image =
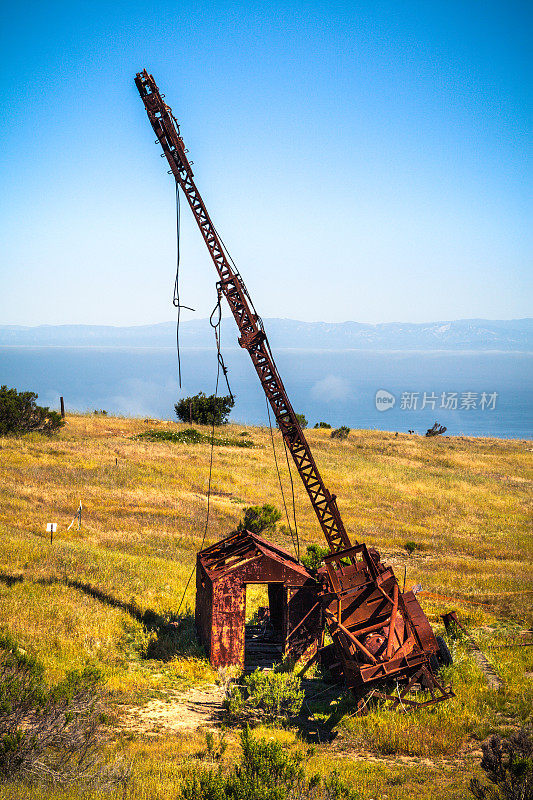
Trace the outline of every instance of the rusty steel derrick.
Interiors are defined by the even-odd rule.
[[[240,331],[239,345],[248,351],[282,434],[306,489],[326,539],[332,551],[348,548],[351,544],[340,516],[335,497],[326,488],[276,367],[260,317],[252,309],[246,287],[237,269],[231,264],[194,181],[192,169],[186,154],[186,149],[177,123],[161,95],[153,77],[145,70],[136,76],[135,81],[155,133],[167,159],[171,171],[186,197],[211,256],[219,276],[218,290],[225,296]]]
[[[239,330],[239,343],[249,354],[283,437],[306,489],[331,552],[325,559],[316,580],[308,573],[304,583],[292,558],[259,538],[235,534],[197,554],[197,628],[215,666],[233,663],[243,665],[244,639],[239,632],[244,623],[242,601],[246,581],[269,583],[269,575],[287,572],[284,620],[294,623],[291,631],[285,630],[284,655],[300,656],[303,648],[315,650],[307,665],[317,658],[362,699],[369,692],[402,709],[435,703],[453,696],[452,688],[441,685],[431,665],[439,651],[439,644],[413,592],[401,592],[392,568],[382,562],[379,553],[363,544],[352,544],[340,516],[335,496],[326,488],[278,372],[261,319],[255,310],[240,273],[231,260],[212,222],[196,185],[178,124],[150,74],[145,70],[137,74],[135,81],[150,121],[176,182],[185,195],[211,256],[219,277],[216,290],[226,298]],[[254,558],[264,558],[260,573],[250,572],[247,554],[254,552]],[[427,690],[431,699],[420,701],[408,696],[415,686]],[[297,613],[292,612],[289,600],[291,581],[297,588]],[[324,622],[332,635],[333,644],[323,647]],[[232,630],[228,628],[228,603],[234,603]],[[299,649],[293,649],[292,640],[296,632],[299,637]],[[391,694],[390,686],[395,680],[397,690]],[[226,642],[237,641],[233,649]]]

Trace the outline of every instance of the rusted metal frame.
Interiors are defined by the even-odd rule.
[[[288,635],[287,637],[287,641],[292,637],[295,632],[299,629],[311,614],[319,605],[319,601],[317,601],[308,612],[298,623]]]
[[[381,586],[380,584],[376,582],[376,587],[380,592],[383,596],[391,605],[391,607],[394,603],[393,599],[389,596]]]
[[[239,553],[230,553],[211,562],[208,569],[212,572],[217,572],[235,562],[236,559],[240,561],[245,560],[247,553],[252,554],[257,551],[253,548],[242,549]]]
[[[337,572],[344,574],[346,565],[342,563],[342,558],[349,559],[352,565],[362,569],[361,565],[364,564],[370,573],[373,579],[378,579],[379,572],[372,558],[371,558],[366,545],[364,543],[360,544],[351,545],[343,550],[339,550],[323,559],[327,566],[335,564]],[[363,555],[360,560],[356,559],[358,554]]]
[[[388,622],[386,617],[383,621],[364,628],[353,631],[354,635],[359,636],[367,635],[368,634],[387,627]]]
[[[262,329],[262,323],[248,303],[249,296],[239,273],[230,266],[223,247],[194,183],[192,170],[185,154],[185,147],[176,122],[170,110],[163,101],[152,77],[145,72],[137,75],[136,82],[150,120],[175,179],[184,192],[212,258],[220,279],[219,290],[225,295],[240,332],[240,344],[248,350],[268,399],[312,503],[325,536],[333,552],[350,547],[350,542],[339,514],[335,496],[330,494],[325,487],[277,371],[269,345]],[[405,630],[412,632],[403,647],[413,638],[420,643],[420,637],[405,605],[401,602],[405,620]],[[367,566],[370,573],[377,572],[376,564],[367,559]],[[395,604],[379,584],[378,589],[388,602]],[[394,626],[390,624],[389,637]],[[348,632],[348,642],[352,639]]]
[[[376,681],[394,676],[405,676],[409,669],[419,667],[427,663],[427,658],[425,653],[419,652],[415,653],[411,652],[407,656],[395,657],[388,662],[382,661],[376,665],[370,664],[361,665],[360,672],[361,681],[366,684],[375,683]]]
[[[298,677],[302,678],[312,665],[318,660],[319,656],[319,650],[317,649],[314,653],[303,666],[297,674]]]
[[[367,600],[354,597],[353,602],[350,598],[349,604],[344,606],[343,610],[344,624],[358,636],[362,636],[385,627],[386,627],[391,613],[385,609],[386,601],[382,599],[380,607],[375,608],[367,615],[366,619],[361,619],[360,615],[354,620],[353,618],[362,607],[366,610],[367,606]]]
[[[363,543],[359,544],[351,545],[343,550],[340,550],[324,558],[325,563],[334,563],[338,565],[338,572],[344,573],[343,567],[347,565],[342,564],[341,559],[346,558],[355,566],[360,566],[362,562],[371,574],[372,578],[376,580],[379,576],[379,571],[369,553],[366,544]],[[357,556],[360,552],[362,556],[361,560],[357,560]]]
[[[218,568],[219,564],[223,563],[227,560],[243,555],[248,551],[253,551],[256,549],[250,540],[245,540],[242,544],[238,544],[233,548],[225,553],[221,553],[219,557],[213,560],[212,563],[215,569]]]
[[[405,603],[404,599],[400,594],[399,599],[399,605],[404,621],[406,629],[409,635],[413,637],[419,648],[425,653],[425,649],[423,645],[418,632]]]
[[[235,537],[228,546],[220,547],[215,548],[207,554],[206,560],[213,561],[217,561],[223,558],[230,556],[235,552],[245,547],[249,547],[253,546],[249,536],[244,536],[240,535],[239,537]]]
[[[254,550],[250,549],[241,555],[233,556],[220,561],[211,568],[211,573],[215,575],[221,572],[227,571],[238,565],[243,565],[257,556],[257,551],[254,555]],[[246,557],[248,553],[250,557]]]
[[[273,363],[268,363],[270,359],[264,340],[249,347],[249,352],[267,397],[270,402],[295,463],[331,549],[337,549],[339,544],[350,544],[333,497],[324,486],[317,467],[297,420],[292,421],[293,410],[289,402],[284,388]],[[291,417],[289,426],[283,419],[283,415]],[[265,380],[265,372],[267,372],[269,379]],[[264,368],[268,364],[269,370]]]
[[[411,633],[407,637],[402,644],[394,654],[389,658],[390,662],[402,657],[406,658],[408,654],[404,653],[410,643],[414,641],[416,645],[416,640]]]
[[[424,668],[422,666],[417,672],[412,675],[407,684],[404,688],[400,693],[400,697],[404,698],[403,697],[410,689],[413,684],[417,681],[424,672]]]
[[[292,568],[299,563],[293,556],[274,543],[267,540],[256,534],[252,534],[257,547],[263,547],[268,550],[273,552],[277,558],[289,564]],[[298,566],[302,569],[301,565]]]
[[[454,697],[455,693],[452,691],[451,686],[445,687],[440,683],[435,675],[429,670],[430,675],[433,682],[441,692],[441,693],[447,697]]]
[[[221,568],[217,570],[212,572],[212,580],[216,580],[220,575],[224,575],[237,567],[244,565],[242,561],[237,561],[230,564],[229,566],[227,565],[222,566]],[[263,558],[263,553],[257,553],[257,554],[247,559],[244,563],[249,564],[254,561]]]
[[[393,640],[396,619],[398,611],[398,607],[399,589],[397,584],[394,585],[393,604],[389,625],[386,653],[386,659],[389,660],[392,654]]]
[[[448,695],[441,696],[427,701],[416,701],[404,698],[400,701],[397,696],[385,694],[376,691],[374,696],[380,699],[392,701],[393,710],[397,709],[398,705],[406,705],[412,708],[420,708],[434,704],[449,699]]]
[[[399,693],[399,697],[378,692],[375,693],[380,699],[391,700],[395,709],[399,704],[417,708],[427,706],[448,699],[456,695],[449,688],[445,689],[425,666],[423,666],[412,675],[406,687]],[[424,674],[429,685],[429,690],[431,694],[431,699],[424,701],[417,701],[409,699],[405,696],[412,686]],[[436,697],[432,687],[437,687],[442,695]]]
[[[346,599],[351,599],[354,604],[362,605],[367,602],[368,598],[367,596],[363,601],[360,596],[366,593],[371,589],[370,595],[374,592],[375,588],[374,581],[368,581],[358,586],[345,588],[324,593],[322,597],[324,603],[333,602],[337,600],[337,598]],[[380,611],[374,610],[372,617],[377,613],[383,613]],[[384,599],[379,601],[382,603],[390,602],[388,600]]]
[[[378,664],[377,659],[367,649],[342,623],[335,619],[334,615],[330,611],[326,609],[326,616],[331,619],[335,627],[339,628],[346,637],[374,664]]]
[[[355,544],[341,551],[337,551],[334,553],[325,556],[323,560],[326,563],[336,562],[345,557],[348,557],[363,552],[365,545],[363,544]]]
[[[258,552],[257,548],[247,548],[246,550],[237,555],[231,554],[226,555],[225,558],[219,559],[211,564],[209,568],[210,575],[215,575],[228,569],[237,564],[243,564],[258,556],[263,555]]]

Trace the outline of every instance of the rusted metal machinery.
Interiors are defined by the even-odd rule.
[[[153,128],[176,181],[186,197],[219,275],[217,289],[226,299],[240,332],[239,343],[249,354],[284,440],[306,489],[331,552],[326,558],[315,580],[290,556],[271,544],[252,536],[233,535],[199,553],[197,576],[197,626],[214,664],[233,663],[244,665],[244,654],[241,645],[225,650],[221,643],[232,627],[231,616],[244,622],[242,586],[249,582],[269,584],[269,594],[275,595],[274,585],[305,587],[305,599],[295,616],[284,612],[285,626],[282,642],[283,655],[301,656],[302,648],[331,669],[361,698],[370,691],[404,708],[436,702],[454,695],[450,688],[442,686],[431,667],[431,662],[439,653],[439,644],[413,592],[401,592],[392,568],[381,562],[379,552],[362,544],[352,544],[341,519],[335,496],[325,486],[275,364],[262,321],[256,311],[240,274],[230,258],[211,220],[196,186],[178,124],[152,77],[145,70],[136,76],[135,81]],[[414,686],[427,689],[429,696],[422,701],[409,697]],[[329,630],[333,643],[324,648],[324,626]],[[225,592],[220,586],[233,581],[233,590]],[[293,646],[296,630],[301,634],[299,647]],[[254,567],[250,578],[250,560]]]

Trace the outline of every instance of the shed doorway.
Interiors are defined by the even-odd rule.
[[[285,589],[283,583],[246,583],[245,588],[245,644],[244,665],[246,671],[252,671],[258,668],[265,669],[271,669],[283,660],[283,649],[285,626]]]

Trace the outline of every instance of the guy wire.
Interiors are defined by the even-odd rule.
[[[292,529],[286,504],[282,482],[278,464],[274,440],[269,406],[267,397],[265,396],[271,439],[274,458],[277,475],[284,509],[292,542],[298,562],[299,560],[299,546],[295,540]],[[294,493],[293,495],[293,503],[294,501]],[[291,478],[291,484],[292,482],[292,476]]]
[[[179,281],[180,263],[180,245],[181,223],[179,185],[176,181],[176,271],[173,295],[173,305],[177,310],[176,337],[177,358],[178,366],[178,378],[179,388],[182,388],[181,373],[181,369],[180,348],[179,337],[181,310],[183,308],[193,311],[195,310],[180,303]]]
[[[291,469],[287,451],[287,447],[284,436],[282,436],[286,459],[289,476],[290,480],[292,497],[293,513],[294,524],[295,528],[295,532],[297,547],[297,556],[298,562],[300,559],[300,555],[299,538],[298,534],[296,517],[295,504],[295,500],[294,487]]]
[[[214,445],[215,413],[213,413],[211,432],[211,444],[208,485],[207,498],[207,508],[205,525],[202,540],[199,551],[203,549],[207,533],[210,514],[210,503],[212,476]],[[217,348],[217,372],[215,392],[215,400],[218,395],[219,380],[222,360],[220,350],[220,318],[214,327],[215,331],[215,336]],[[194,564],[182,595],[178,608],[177,613],[179,613],[186,593],[196,568],[196,564]],[[220,306],[220,294],[217,301]]]

